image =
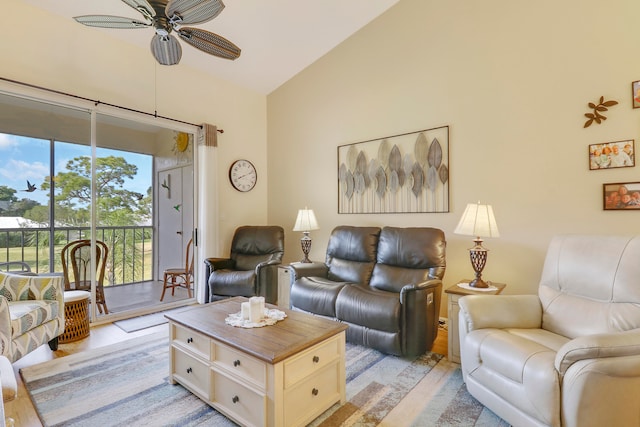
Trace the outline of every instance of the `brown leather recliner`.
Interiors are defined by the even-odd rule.
[[[325,263],[299,264],[292,265],[291,308],[337,320],[348,324],[347,341],[371,347],[386,353],[404,356],[414,356],[422,354],[431,348],[437,335],[439,311],[443,277],[445,270],[445,253],[446,243],[444,234],[440,229],[421,227],[408,228],[339,226],[333,230],[328,245]]]
[[[208,290],[208,301],[214,301],[235,296],[264,296],[267,303],[277,303],[277,267],[281,262],[284,252],[284,229],[279,226],[242,226],[235,231],[231,246],[231,251],[229,258],[209,258],[205,259]]]

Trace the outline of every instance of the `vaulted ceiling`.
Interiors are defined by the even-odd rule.
[[[183,43],[182,61],[177,66],[190,66],[239,85],[265,94],[269,93],[311,64],[400,0],[225,0],[225,9],[214,19],[197,27],[223,36],[242,49],[241,57],[234,61],[224,60],[201,52]],[[93,14],[123,16],[141,20],[143,16],[119,0],[19,0],[50,12],[53,19],[72,21],[73,16]],[[126,42],[148,49],[154,31],[148,28],[128,30],[93,28],[86,27],[86,31],[103,31]],[[153,60],[151,52],[148,57]]]

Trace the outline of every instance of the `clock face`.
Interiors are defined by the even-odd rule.
[[[232,185],[237,191],[246,192],[251,190],[255,187],[257,180],[257,173],[253,164],[247,160],[236,160],[231,166],[229,170],[229,178]]]

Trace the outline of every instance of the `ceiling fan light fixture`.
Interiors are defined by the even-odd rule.
[[[157,62],[163,65],[174,65],[180,62],[182,51],[181,47],[176,38],[170,35],[164,36],[156,34],[151,41],[151,50]]]
[[[240,56],[240,49],[228,40],[216,34],[193,27],[181,27],[185,24],[196,24],[206,22],[216,17],[225,7],[222,0],[120,0],[144,16],[147,22],[143,22],[125,17],[105,15],[92,15],[80,16],[73,18],[78,22],[85,25],[95,27],[121,29],[128,29],[154,27],[156,33],[151,41],[151,51],[157,62],[163,65],[174,65],[179,63],[182,54],[182,50],[177,37],[170,35],[174,29],[182,40],[204,52],[221,58],[234,60]]]

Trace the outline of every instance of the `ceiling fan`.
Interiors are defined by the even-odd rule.
[[[240,56],[241,49],[228,40],[216,34],[201,29],[190,27],[182,27],[186,25],[201,24],[209,21],[218,16],[225,6],[221,0],[120,0],[143,15],[144,21],[119,16],[101,15],[88,15],[73,17],[76,21],[87,26],[118,29],[131,29],[153,27],[156,33],[151,41],[151,51],[157,62],[163,65],[174,65],[179,63],[182,55],[182,49],[176,37],[171,34],[172,30],[185,42],[209,54],[226,59],[235,60]]]

